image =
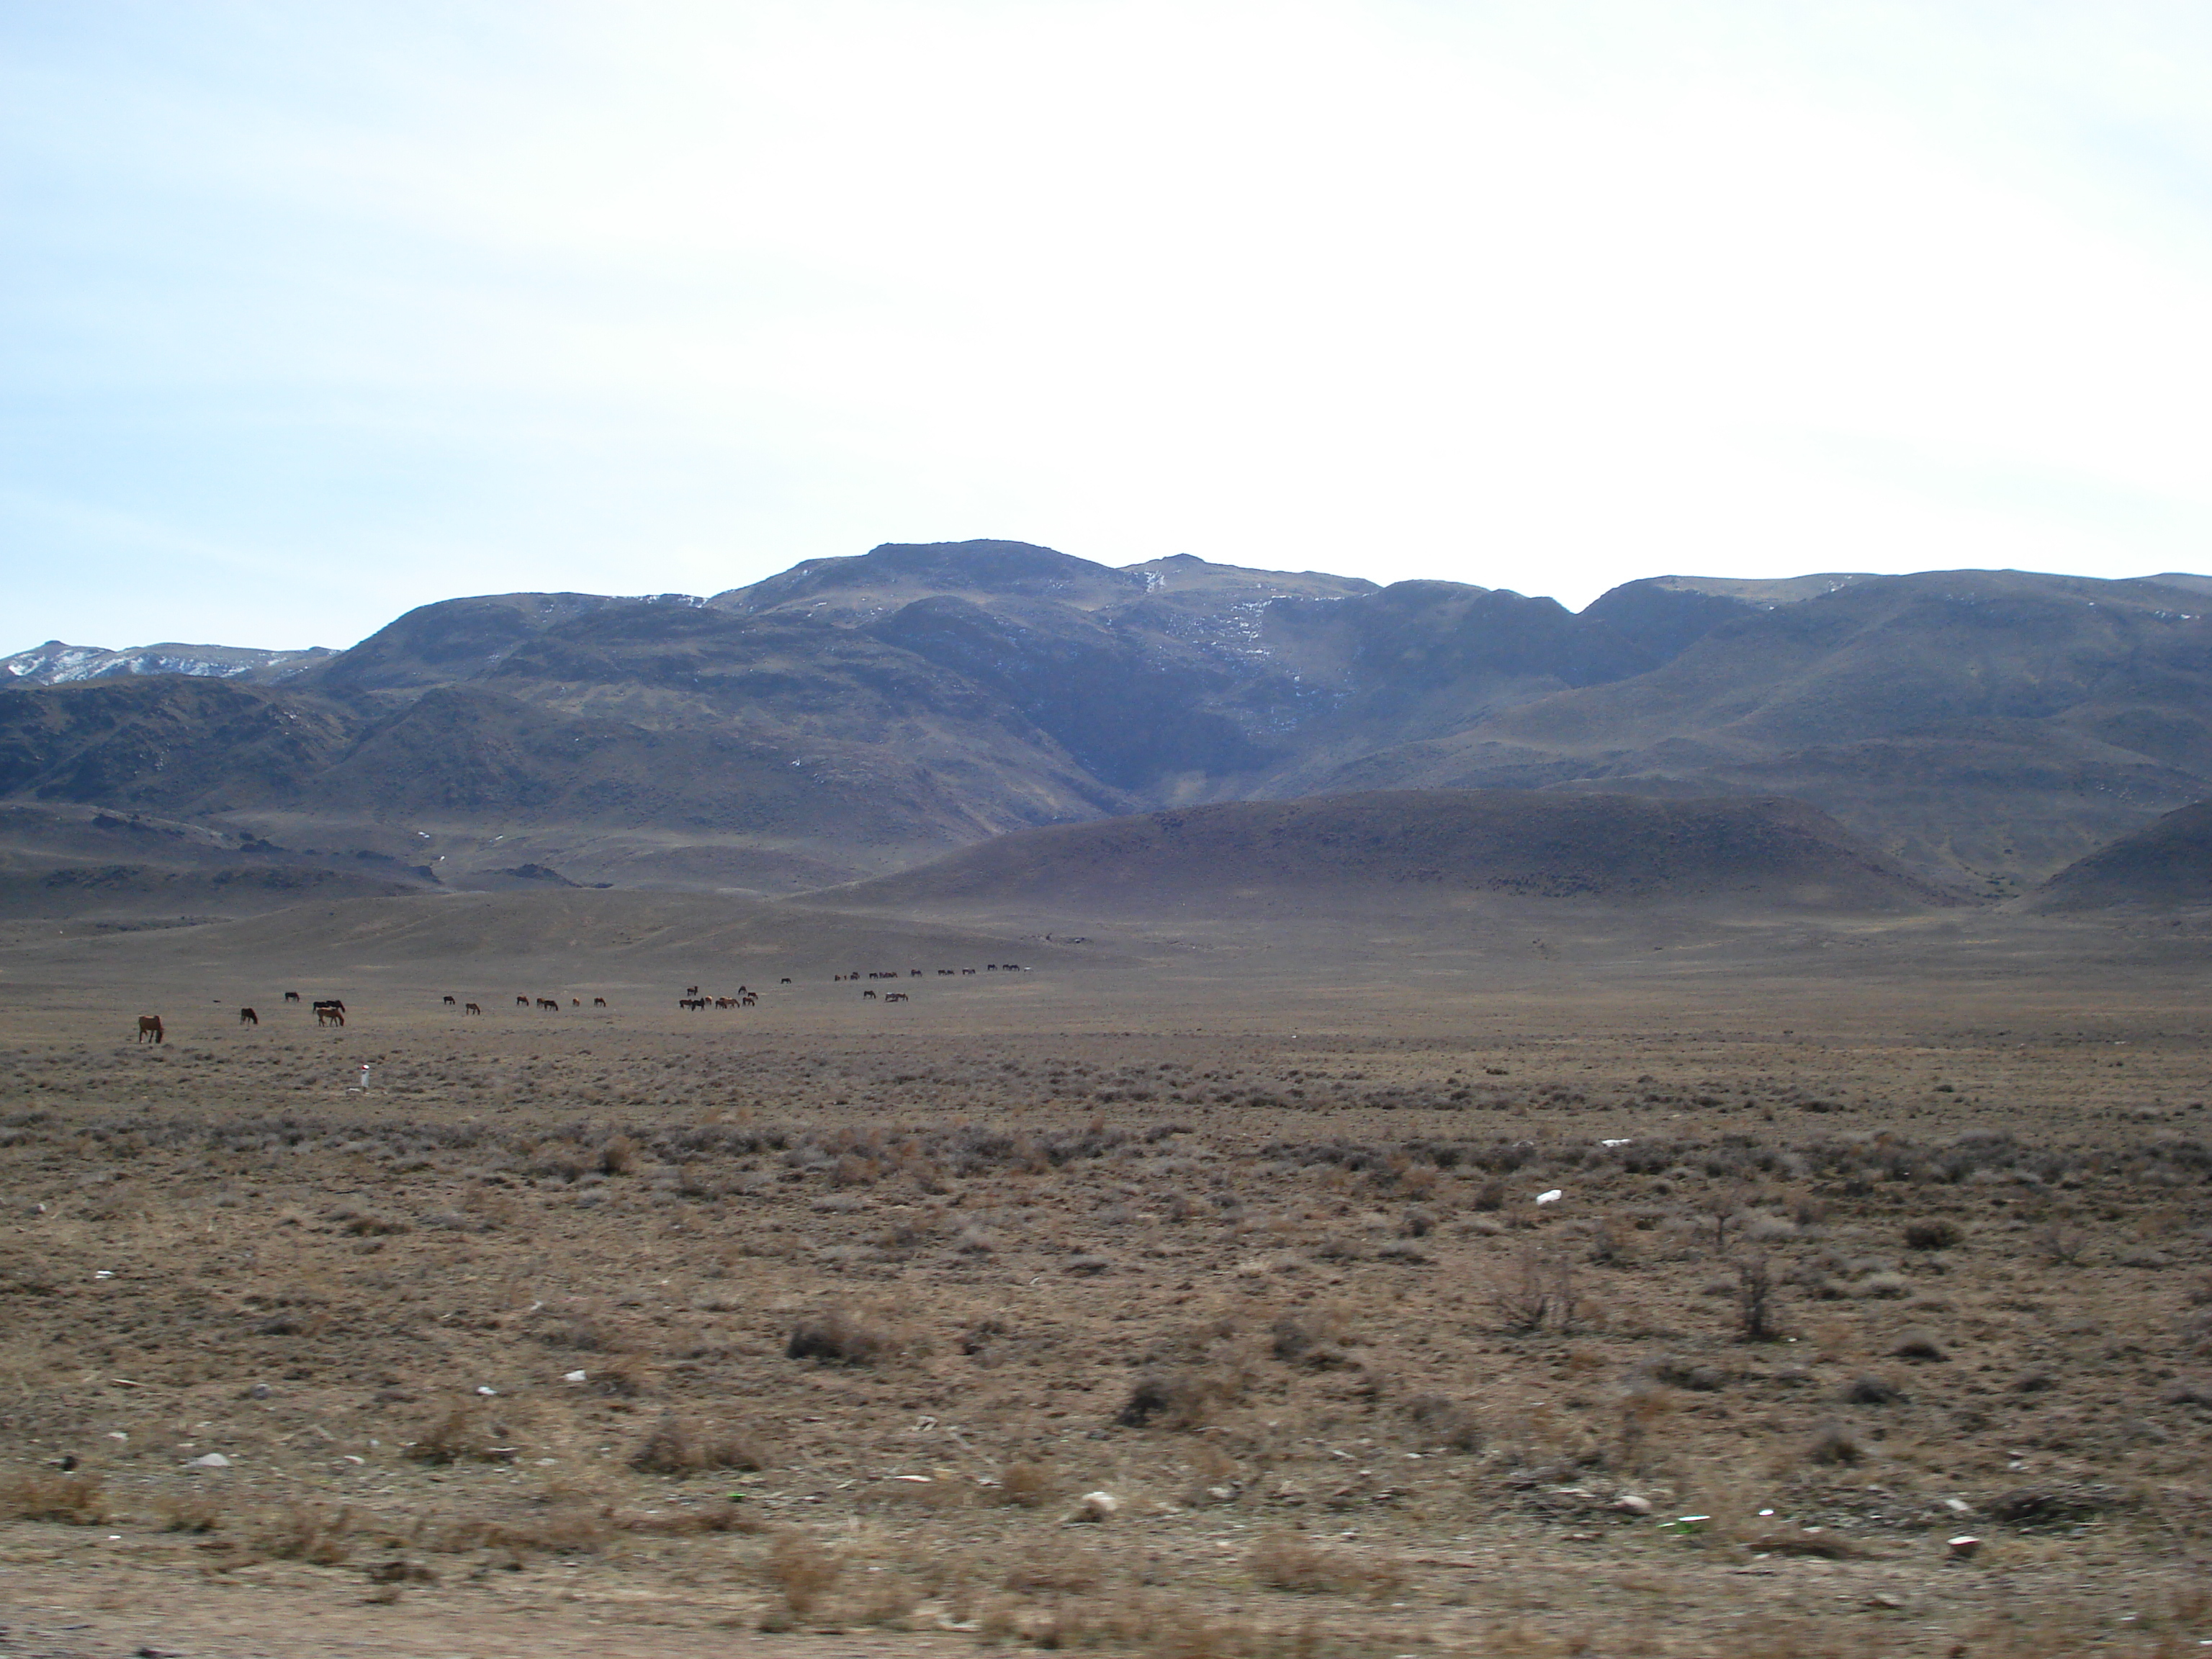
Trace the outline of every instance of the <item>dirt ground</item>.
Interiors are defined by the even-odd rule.
[[[240,949],[202,929],[76,938],[21,929],[0,961],[0,1655],[677,1654],[726,1638],[769,1656],[1091,1647],[1209,1659],[1346,1655],[2177,1655],[2212,1647],[2212,1060],[2201,991],[2212,956],[2199,928],[1972,917],[1861,927],[1532,926],[1516,912],[1477,939],[1317,917],[1267,930],[1140,927],[1076,939],[1006,927],[1000,954],[1025,963],[860,961],[889,981],[832,981],[866,922],[810,921],[720,963],[575,932],[534,953],[435,959],[286,939]],[[690,983],[761,993],[753,1009],[678,1011]],[[349,1024],[324,1028],[283,991],[345,999]],[[139,1012],[164,1015],[164,1044],[131,1042]]]

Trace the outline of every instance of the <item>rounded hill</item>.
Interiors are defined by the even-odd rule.
[[[2042,912],[2135,906],[2177,908],[2212,905],[2212,802],[2199,802],[2170,812],[2070,864],[2049,878],[2031,897],[2029,908]]]
[[[1403,790],[1218,804],[1074,825],[1008,833],[902,873],[835,889],[821,901],[888,906],[1084,899],[1134,903],[1265,891],[1431,891],[1604,900],[1696,899],[1820,908],[1898,910],[1959,902],[1802,802],[1772,798],[1661,799],[1616,794],[1497,790]]]

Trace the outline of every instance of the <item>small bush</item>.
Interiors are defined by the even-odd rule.
[[[1893,1384],[1881,1377],[1870,1375],[1863,1375],[1855,1378],[1844,1386],[1841,1396],[1845,1403],[1865,1405],[1885,1405],[1908,1402],[1908,1396]]]
[[[1741,1337],[1747,1341],[1760,1342],[1776,1340],[1781,1334],[1778,1304],[1779,1288],[1767,1258],[1760,1255],[1738,1263],[1735,1291]]]
[[[1115,1420],[1124,1427],[1155,1426],[1174,1430],[1200,1426],[1218,1407],[1232,1402],[1243,1391],[1237,1379],[1219,1370],[1147,1373],[1138,1379]]]
[[[1362,1557],[1346,1551],[1322,1547],[1297,1536],[1277,1534],[1261,1540],[1248,1554],[1245,1563],[1255,1579],[1270,1589],[1298,1593],[1364,1594],[1380,1598],[1403,1586],[1406,1576],[1402,1566],[1389,1559]]]
[[[786,1346],[787,1358],[860,1366],[873,1364],[890,1356],[898,1346],[888,1332],[862,1321],[843,1310],[834,1310],[819,1317],[803,1321],[795,1328]]]
[[[2090,1242],[2087,1234],[2081,1229],[2064,1223],[2052,1223],[2039,1230],[2035,1237],[2036,1248],[2046,1264],[2053,1266],[2076,1266],[2087,1252]]]
[[[0,1480],[0,1512],[9,1518],[76,1525],[96,1525],[106,1521],[108,1511],[100,1480],[89,1474],[23,1472]]]
[[[606,1141],[599,1151],[599,1167],[602,1172],[611,1176],[631,1174],[637,1166],[639,1153],[638,1145],[627,1135],[617,1135]]]
[[[787,1532],[777,1537],[764,1566],[769,1582],[781,1592],[790,1613],[803,1617],[815,1612],[842,1577],[843,1564],[841,1555],[818,1540],[795,1532]]]
[[[278,1559],[298,1560],[321,1566],[343,1564],[351,1551],[348,1538],[355,1525],[352,1511],[343,1507],[327,1511],[310,1504],[295,1504],[279,1515],[254,1537],[255,1547],[264,1554]]]
[[[1404,1409],[1425,1444],[1462,1452],[1480,1452],[1485,1443],[1485,1435],[1478,1419],[1466,1407],[1441,1395],[1424,1394],[1406,1401]]]
[[[1865,1456],[1865,1448],[1856,1432],[1845,1425],[1832,1422],[1821,1426],[1808,1447],[1806,1455],[1813,1462],[1827,1466],[1856,1464]]]
[[[766,1468],[766,1455],[756,1438],[746,1431],[708,1427],[671,1415],[661,1419],[629,1461],[632,1468],[643,1473],[680,1474],[725,1469],[755,1471]]]
[[[1936,1219],[1911,1223],[1905,1228],[1904,1241],[1907,1248],[1917,1251],[1936,1251],[1952,1249],[1960,1243],[1962,1236],[1959,1228],[1949,1220]]]
[[[416,1462],[441,1465],[469,1461],[511,1462],[517,1450],[501,1425],[491,1422],[468,1407],[455,1407],[439,1418],[407,1447],[408,1455]]]
[[[1011,1506],[1036,1508],[1050,1502],[1060,1486],[1045,1467],[1030,1461],[1018,1461],[1006,1467],[1000,1475],[997,1491],[1000,1502]]]
[[[1913,1330],[1905,1333],[1890,1352],[1892,1357],[1923,1362],[1943,1362],[1948,1356],[1931,1334],[1923,1331]]]

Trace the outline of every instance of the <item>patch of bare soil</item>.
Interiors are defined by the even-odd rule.
[[[1055,987],[1032,975],[912,978],[917,1000],[887,1009],[843,982],[774,988],[757,1009],[678,1012],[683,983],[467,1017],[399,972],[309,987],[352,1005],[342,1030],[254,990],[260,1026],[228,1024],[253,964],[229,963],[216,1022],[206,976],[22,983],[0,1004],[0,1654],[676,1653],[726,1638],[823,1653],[1089,1647],[1211,1659],[1334,1655],[2180,1655],[2210,1641],[2212,1073],[2189,965],[2110,942],[2002,977],[2008,947],[1872,975],[1636,963],[1481,1000],[1358,971],[1234,986],[1134,968]],[[121,1010],[167,998],[170,1041],[132,1045]]]

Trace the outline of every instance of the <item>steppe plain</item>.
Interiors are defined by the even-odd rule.
[[[2206,917],[2031,916],[2002,906],[1861,917],[1498,898],[1462,905],[1261,904],[1224,913],[894,915],[694,895],[566,891],[356,901],[191,928],[12,922],[0,958],[1,1601],[7,1654],[934,1653],[1088,1648],[1212,1659],[1415,1655],[2180,1655],[2212,1644],[2212,1259]],[[760,993],[756,1008],[678,1010],[690,985]],[[325,1029],[283,992],[345,1000],[346,1026]],[[140,1014],[164,1017],[165,1044],[132,1041]]]

